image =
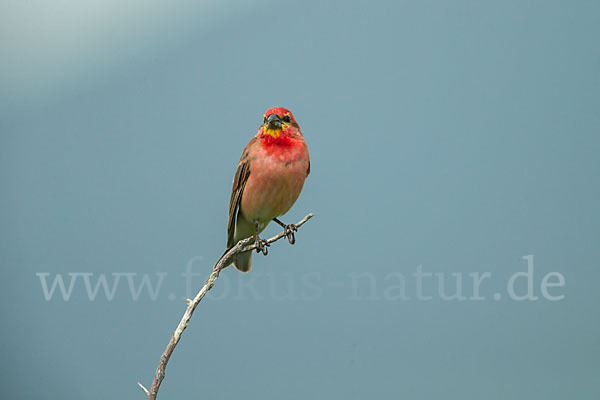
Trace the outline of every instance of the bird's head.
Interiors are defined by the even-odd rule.
[[[267,138],[267,136],[271,138],[270,140],[277,139],[283,136],[286,137],[295,137],[301,135],[299,126],[291,112],[285,108],[281,107],[271,107],[264,115],[263,123],[259,129],[259,136]]]

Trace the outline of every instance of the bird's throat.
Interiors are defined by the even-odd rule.
[[[267,128],[264,133],[274,138],[278,138],[282,133],[282,128],[274,129]]]

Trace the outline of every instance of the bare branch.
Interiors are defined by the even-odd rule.
[[[140,382],[137,382],[141,389],[145,392],[146,396],[149,396],[150,393],[149,392]]]
[[[232,258],[237,254],[244,252],[253,250],[257,247],[255,243],[250,244],[255,239],[252,237],[241,240],[221,257],[215,264],[212,272],[207,281],[193,299],[186,299],[187,307],[167,346],[160,359],[150,391],[147,390],[139,381],[138,384],[146,394],[148,400],[152,400],[156,399],[159,388],[165,376],[165,370],[168,362],[174,350],[189,322],[193,313],[200,302],[209,290],[211,290],[221,271],[230,265]],[[284,231],[266,240],[270,244],[286,236]],[[314,214],[310,213],[294,225],[298,228],[308,221]]]

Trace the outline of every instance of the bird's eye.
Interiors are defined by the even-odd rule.
[[[290,123],[291,121],[291,117],[289,115],[285,115],[283,118],[283,121],[286,123]]]

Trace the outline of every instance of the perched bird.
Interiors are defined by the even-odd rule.
[[[304,182],[310,171],[309,153],[299,126],[291,112],[283,107],[274,107],[267,110],[257,134],[248,144],[243,151],[234,178],[228,213],[227,246],[228,250],[240,240],[254,236],[257,246],[256,251],[267,255],[268,242],[258,236],[270,221],[274,221],[283,227],[290,243],[294,244],[296,227],[292,224],[287,225],[277,219],[291,208],[301,192]],[[248,272],[251,268],[252,251],[236,254],[233,260],[234,267],[243,272]]]

